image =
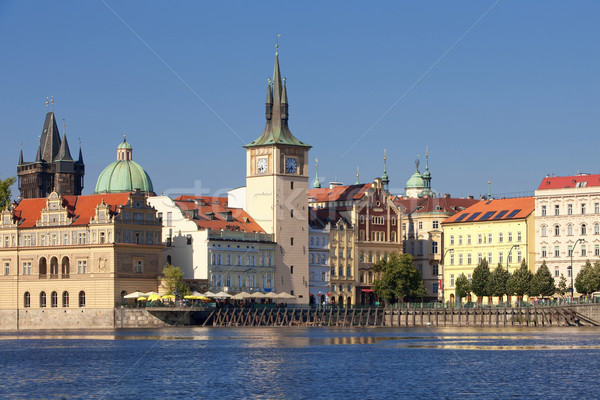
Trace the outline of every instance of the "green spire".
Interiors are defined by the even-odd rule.
[[[359,177],[359,168],[357,165],[357,170],[356,175],[357,181],[356,179],[355,185],[359,185],[360,184]]]
[[[384,149],[384,172],[381,178],[382,183],[385,190],[388,191],[389,187],[389,178],[387,174],[387,169],[386,162],[387,158],[386,153],[386,149]]]
[[[316,163],[315,167],[316,173],[315,179],[313,183],[313,188],[317,189],[320,188],[321,188],[321,186],[318,175],[318,159],[315,159],[315,163]]]

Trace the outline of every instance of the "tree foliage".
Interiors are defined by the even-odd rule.
[[[0,178],[0,211],[3,211],[10,203],[12,193],[11,190],[11,186],[15,183],[16,179],[15,177],[10,177],[3,180]]]
[[[457,298],[459,299],[466,298],[471,290],[470,285],[468,279],[463,272],[457,278],[455,284],[455,293]]]
[[[491,274],[491,281],[490,283],[491,295],[501,297],[507,294],[507,284],[510,274],[505,267],[504,267],[499,263],[498,265]]]
[[[556,288],[554,283],[554,279],[550,271],[547,266],[545,260],[536,272],[531,281],[530,288],[530,295],[535,296],[540,296],[543,298],[546,296],[552,296],[556,292]]]
[[[562,296],[564,296],[568,289],[567,282],[567,280],[563,274],[561,273],[560,277],[559,282],[556,288],[557,292]]]
[[[600,261],[596,261],[593,266],[589,260],[588,260],[585,265],[576,276],[574,284],[577,292],[588,295],[600,289]]]
[[[487,260],[483,259],[482,260],[475,269],[474,269],[470,287],[472,292],[478,297],[490,296],[492,295],[491,288],[491,274]]]
[[[525,260],[523,260],[520,268],[513,273],[508,280],[507,285],[507,291],[509,295],[514,295],[522,297],[526,294],[529,295],[531,282],[533,275],[529,270]]]
[[[406,297],[419,298],[425,297],[426,293],[423,280],[419,271],[415,268],[413,258],[410,254],[398,254],[394,253],[386,260],[379,260],[373,267],[374,271],[382,274],[374,282],[373,290],[378,297],[389,303],[397,301],[404,301]]]
[[[183,280],[183,273],[180,268],[167,264],[163,269],[162,274],[158,278],[160,283],[165,287],[167,294],[173,294],[176,290],[182,295],[188,295],[190,291],[188,286]]]

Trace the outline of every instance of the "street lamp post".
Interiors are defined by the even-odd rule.
[[[442,280],[441,284],[442,300],[442,304],[445,304],[444,294],[444,290],[445,284],[444,286],[445,281],[444,276],[444,260],[447,253],[450,252],[452,255],[454,251],[453,249],[447,249],[444,253],[441,259],[441,266]]]
[[[507,258],[507,272],[509,272],[509,262],[511,258],[511,253],[514,248],[519,249],[520,247],[517,243],[510,248]]]
[[[511,259],[511,253],[514,248],[518,249],[521,247],[517,244],[514,245],[513,244],[509,251],[507,258],[507,273],[509,273],[509,263]],[[507,302],[511,303],[510,302],[508,293],[507,294]],[[508,289],[507,291],[508,292]]]
[[[572,296],[571,297],[571,301],[575,300],[574,299],[574,281],[573,260],[573,256],[574,250],[577,244],[581,242],[581,243],[585,242],[583,238],[579,238],[574,244],[570,252],[570,264],[568,268],[566,269],[570,270],[571,274],[571,292]]]

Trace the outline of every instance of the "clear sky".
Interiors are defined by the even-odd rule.
[[[180,1],[174,2],[102,0],[98,1],[0,2],[0,120],[2,124],[0,177],[14,176],[22,141],[25,161],[34,161],[46,110],[45,98],[53,95],[57,121],[66,120],[68,141],[74,157],[81,137],[86,173],[84,194],[92,193],[99,173],[116,158],[116,148],[125,133],[134,150],[133,158],[150,173],[156,193],[222,194],[228,189],[245,185],[245,151],[242,146],[258,137],[264,128],[264,105],[267,82],[273,71],[276,34],[281,33],[279,54],[282,73],[287,79],[291,130],[297,138],[313,146],[309,157],[318,157],[321,182],[337,181],[354,184],[357,165],[363,183],[383,174],[383,149],[387,148],[391,192],[401,194],[420,154],[422,171],[426,149],[429,145],[433,190],[458,196],[486,194],[490,179],[492,193],[533,192],[546,174],[599,173],[600,81],[600,3],[596,1],[472,1],[290,2],[272,1],[250,2]],[[314,178],[314,163],[310,163],[310,183]]]

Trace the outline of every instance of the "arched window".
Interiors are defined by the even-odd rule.
[[[25,308],[29,308],[30,306],[30,294],[29,292],[25,292],[24,295],[24,306]]]
[[[168,255],[167,258],[167,263],[168,265],[172,265],[172,259],[171,255]],[[213,255],[213,261],[214,260],[214,256]],[[213,262],[214,265],[214,261]]]
[[[61,265],[62,266],[61,271],[62,277],[64,278],[68,278],[70,274],[70,265],[69,258],[65,256],[66,257],[63,257]]]
[[[559,225],[555,225],[554,228],[554,236],[560,236],[560,227]]]
[[[52,257],[50,263],[50,273],[51,277],[57,277],[58,275],[58,260],[56,257]]]
[[[41,257],[39,260],[39,275],[42,276],[47,274],[47,262],[45,257]]]
[[[587,228],[586,224],[582,224],[581,227],[581,235],[586,235],[587,233]]]
[[[40,294],[40,307],[42,308],[46,307],[46,294],[43,290]]]
[[[79,307],[85,307],[86,303],[86,296],[84,291],[80,291],[79,294],[78,298],[79,302]]]
[[[69,307],[69,293],[66,291],[65,290],[62,294],[62,307]]]
[[[596,223],[594,226],[594,234],[600,234],[600,224]]]
[[[544,224],[541,228],[541,235],[542,237],[546,237],[547,235],[547,229],[545,225]]]
[[[231,275],[227,275],[226,279],[226,283],[225,286],[230,287],[231,285]]]
[[[56,307],[57,307],[58,300],[57,296],[57,292],[55,291],[54,290],[51,294],[51,307],[55,308]]]
[[[569,235],[569,236],[573,235],[573,231],[572,226],[570,223],[567,227],[567,235]]]
[[[242,279],[240,275],[238,275],[236,280],[237,286],[237,287],[241,287],[242,285]]]

